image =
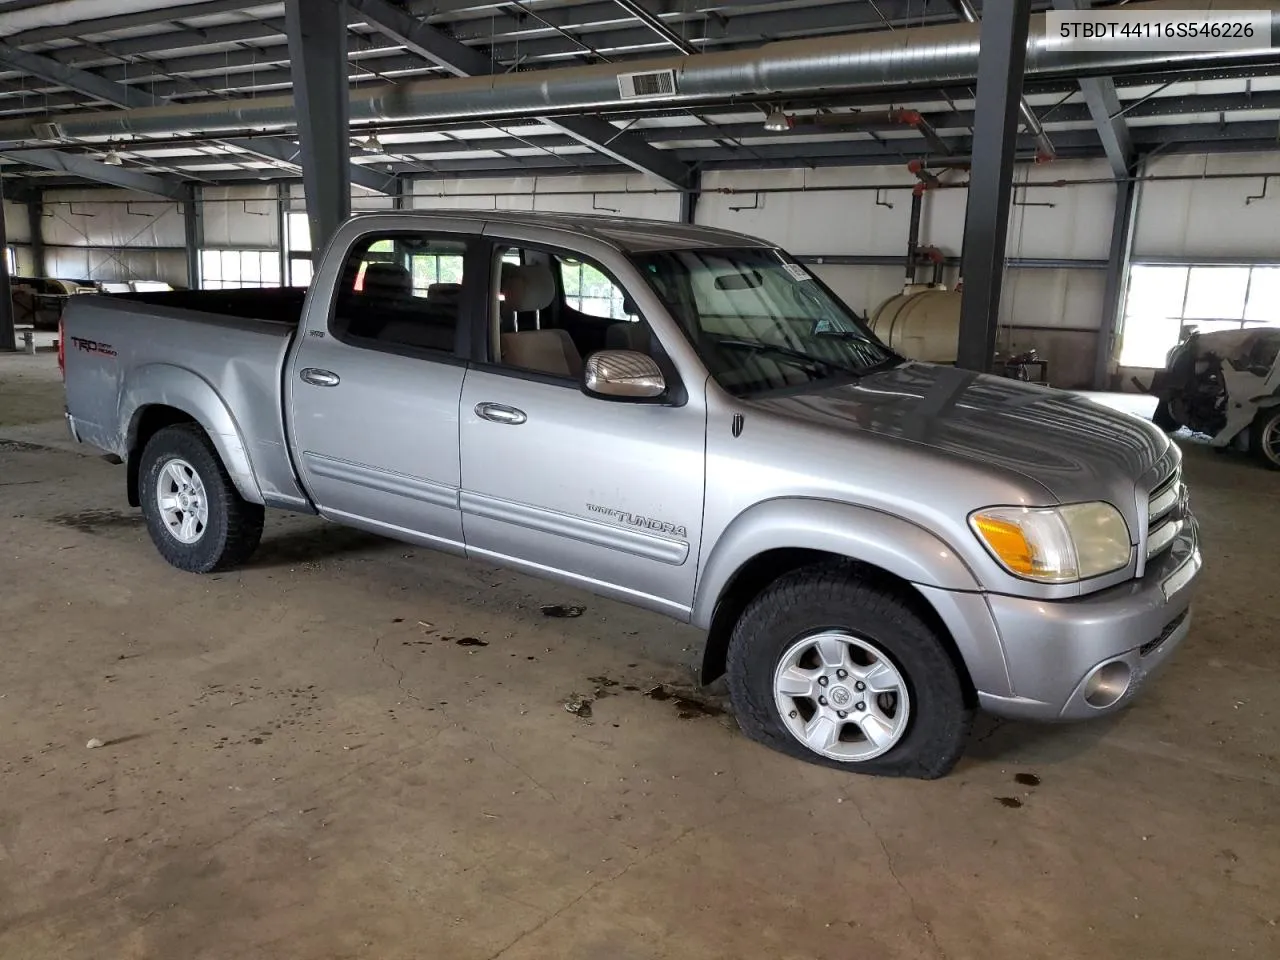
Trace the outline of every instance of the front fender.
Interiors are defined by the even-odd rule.
[[[229,408],[211,384],[190,370],[168,364],[148,364],[133,369],[127,375],[121,391],[120,420],[126,440],[126,450],[132,450],[136,442],[139,423],[144,409],[155,404],[172,407],[189,415],[205,430],[238,492],[247,501],[259,504],[264,502],[243,437]]]
[[[783,548],[816,550],[871,564],[908,582],[953,591],[977,591],[981,589],[970,569],[949,545],[915,524],[873,509],[830,501],[800,498],[781,498],[754,505],[737,516],[722,533],[700,571],[691,622],[704,629],[709,628],[718,599],[737,571],[753,558],[771,550]]]

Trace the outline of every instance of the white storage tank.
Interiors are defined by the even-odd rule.
[[[870,324],[876,335],[894,351],[910,359],[941,364],[956,363],[962,294],[941,285],[921,285],[906,286],[903,293],[890,298],[872,312]]]

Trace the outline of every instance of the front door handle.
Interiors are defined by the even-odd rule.
[[[312,385],[326,387],[334,387],[340,384],[340,378],[337,374],[330,371],[317,368],[306,368],[300,371],[300,378],[305,382]]]
[[[496,423],[508,425],[521,425],[527,421],[527,416],[523,411],[510,406],[494,403],[480,403],[475,406],[474,411],[478,417]]]

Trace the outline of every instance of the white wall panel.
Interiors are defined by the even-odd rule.
[[[774,242],[796,254],[864,254],[905,256],[909,225],[910,189],[915,181],[903,166],[886,167],[836,168],[813,170],[777,170],[753,172],[711,172],[703,177],[704,190],[732,189],[746,193],[704,193],[697,210],[697,223],[759,236]],[[903,188],[878,194],[872,190],[798,192],[803,189],[848,185],[899,184]],[[797,191],[786,193],[751,192],[781,189]],[[892,209],[877,202],[894,204]]]
[[[655,193],[651,179],[638,175],[597,175],[573,177],[528,177],[508,179],[415,180],[412,204],[415,209],[460,210],[530,210],[594,214],[674,221],[679,218],[680,198],[677,193],[668,191]],[[562,191],[574,191],[575,195],[563,195]]]
[[[117,281],[140,279],[165,281],[176,287],[186,285],[186,264],[184,252],[180,250],[98,249],[83,247],[49,247],[45,250],[49,275],[63,278]]]
[[[279,245],[276,186],[272,184],[254,184],[229,187],[210,187],[203,190],[203,210],[204,241],[206,247],[233,247],[247,249],[276,249]]]
[[[1110,179],[1110,169],[1104,162],[1074,162],[1065,161],[1018,168],[1008,233],[1007,254],[1012,257],[1089,259],[1107,259],[1116,192],[1112,183],[1054,186],[1056,180]],[[963,237],[963,210],[958,217],[962,237],[954,243],[958,250]],[[966,199],[967,191],[956,190],[953,198]]]
[[[30,241],[30,231],[26,204],[16,203],[7,199],[2,202],[6,237],[9,243],[24,243]]]
[[[44,198],[43,234],[47,244],[118,248],[130,247],[182,246],[184,242],[182,209],[179,203],[119,190],[80,189],[47,191]]]
[[[35,274],[34,257],[30,245],[16,245],[14,249],[16,265],[16,276],[31,276]]]
[[[1007,270],[1002,291],[1001,320],[1003,324],[1041,328],[1066,328],[1094,330],[1100,327],[1105,291],[1105,270],[1024,268]]]
[[[1134,257],[1152,256],[1198,258],[1238,257],[1243,260],[1265,259],[1274,260],[1280,257],[1280,178],[1272,179],[1266,199],[1246,204],[1246,197],[1262,192],[1263,176],[1226,180],[1198,179],[1143,183],[1134,242]],[[1207,156],[1184,156],[1160,158],[1151,162],[1146,172],[1152,176],[1186,176],[1198,178],[1206,174],[1260,174],[1280,172],[1280,152]]]

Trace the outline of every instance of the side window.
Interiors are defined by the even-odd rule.
[[[392,235],[374,235],[361,239],[351,251],[340,279],[332,326],[333,335],[356,346],[393,348],[402,347],[453,353],[460,320],[465,258],[468,244],[464,239],[399,233]]]
[[[493,363],[575,381],[581,376],[585,358],[603,349],[626,349],[650,352],[654,342],[634,303],[602,266],[570,254],[532,248],[499,247],[495,256],[496,286],[488,350]]]

